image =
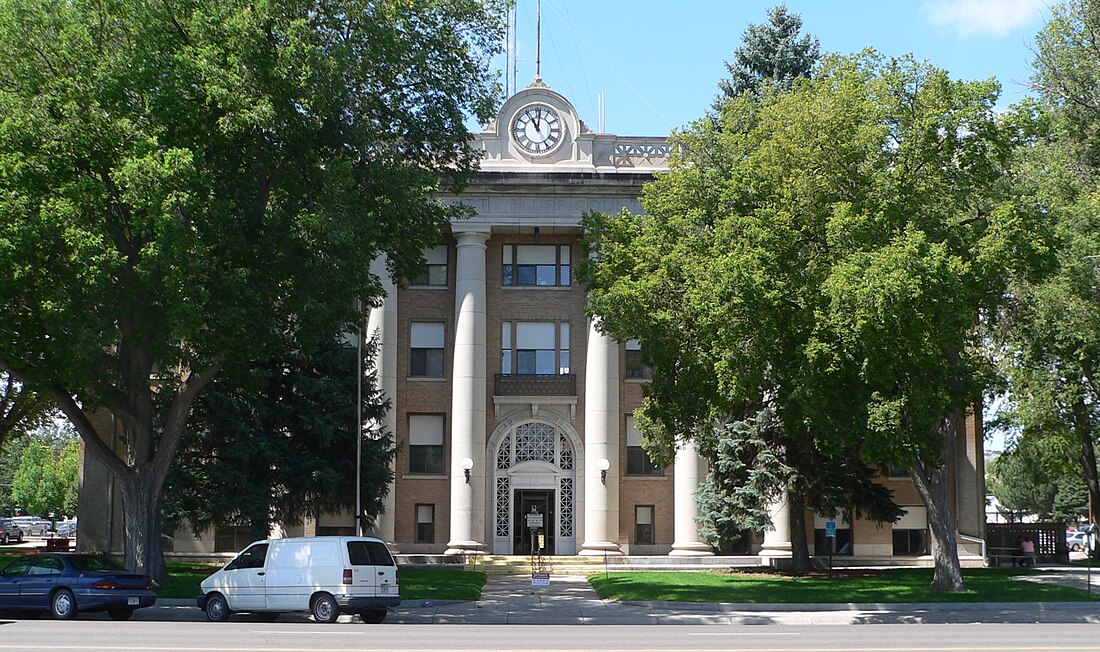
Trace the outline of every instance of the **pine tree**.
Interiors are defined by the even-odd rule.
[[[722,92],[715,102],[716,110],[724,99],[740,96],[745,93],[758,94],[764,82],[770,82],[781,90],[787,90],[798,77],[809,77],[813,67],[820,57],[819,39],[808,34],[800,36],[802,20],[799,14],[789,13],[785,5],[780,4],[768,11],[768,23],[750,24],[742,35],[742,45],[734,50],[734,61],[724,63],[731,76],[718,84]]]

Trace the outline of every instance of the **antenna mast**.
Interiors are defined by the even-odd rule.
[[[541,0],[537,0],[536,17],[536,71],[535,76],[536,80],[541,80],[540,66],[541,56]]]

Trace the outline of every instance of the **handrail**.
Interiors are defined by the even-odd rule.
[[[986,556],[987,548],[987,542],[983,539],[959,533],[958,536],[962,539],[974,543],[978,543],[980,546],[980,554],[984,564],[988,564],[987,554]]]

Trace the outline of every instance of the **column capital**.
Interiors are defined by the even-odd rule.
[[[492,235],[490,227],[481,226],[471,226],[464,228],[454,228],[452,225],[452,234],[457,242],[458,246],[479,245],[484,246],[487,241]]]

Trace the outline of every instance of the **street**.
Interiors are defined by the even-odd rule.
[[[624,650],[639,651],[714,650],[814,652],[923,650],[970,651],[1100,651],[1094,624],[1007,624],[812,626],[612,626],[428,625],[340,623],[328,626],[309,622],[274,623],[244,622],[217,623],[140,621],[120,623],[82,617],[75,621],[60,622],[43,619],[1,620],[0,650],[67,650],[149,652],[184,650],[196,651],[293,652],[381,650],[423,651],[430,650]]]

